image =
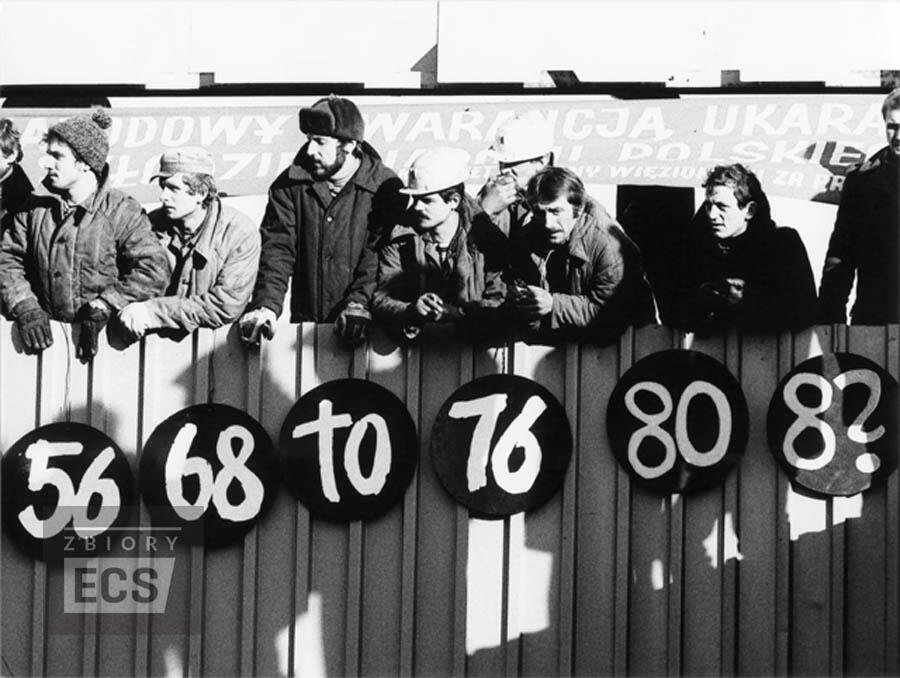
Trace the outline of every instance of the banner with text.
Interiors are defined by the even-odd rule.
[[[769,194],[836,203],[846,170],[881,148],[885,143],[880,94],[840,95],[723,95],[661,100],[619,100],[597,97],[550,98],[526,97],[503,99],[402,97],[370,99],[355,96],[366,121],[367,138],[401,177],[419,152],[438,145],[458,146],[471,154],[471,189],[476,190],[496,168],[496,160],[488,149],[500,124],[518,112],[529,111],[541,116],[554,131],[556,163],[574,169],[587,184],[622,184],[700,186],[707,170],[716,164],[742,162],[755,169]],[[260,195],[290,162],[304,139],[298,128],[297,105],[280,105],[205,107],[201,106],[114,107],[109,164],[113,184],[145,202],[157,202],[158,189],[148,183],[163,150],[187,144],[206,147],[215,156],[220,187],[227,195]],[[55,109],[6,109],[22,133],[24,156],[23,167],[36,183],[44,176],[40,168],[41,140],[49,125],[78,111]]]

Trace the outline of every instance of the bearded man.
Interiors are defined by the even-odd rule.
[[[290,322],[308,321],[334,323],[336,333],[353,345],[364,340],[371,321],[369,305],[375,289],[377,270],[376,248],[383,229],[393,227],[406,207],[407,197],[399,193],[402,183],[395,173],[383,164],[379,155],[364,139],[364,122],[358,107],[350,100],[331,95],[299,110],[299,129],[308,137],[289,168],[283,171],[269,189],[267,209],[261,225],[261,256],[253,296],[239,323],[243,340],[250,345],[258,344],[261,336],[272,339],[277,318],[281,313],[291,277]]]

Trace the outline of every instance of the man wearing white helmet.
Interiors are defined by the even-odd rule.
[[[553,141],[551,128],[539,116],[519,114],[510,119],[500,127],[491,149],[499,160],[499,173],[488,181],[478,194],[478,202],[485,215],[507,238],[516,235],[532,211],[524,199],[529,180],[539,171],[553,164]]]
[[[495,285],[499,282],[499,270],[489,276],[486,272],[485,259],[472,234],[472,216],[479,211],[476,202],[465,193],[464,183],[469,174],[466,152],[452,148],[434,148],[420,155],[410,168],[406,187],[400,191],[412,198],[403,222],[393,229],[387,242],[379,252],[378,282],[373,301],[374,314],[408,339],[416,338],[426,322],[454,323],[469,328],[479,325],[483,330],[491,309],[499,306],[503,291]]]

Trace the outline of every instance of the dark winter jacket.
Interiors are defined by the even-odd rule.
[[[715,238],[711,233],[705,210],[701,208],[694,217],[684,237],[678,268],[673,314],[667,321],[680,328],[698,331],[734,328],[763,331],[779,331],[810,326],[814,320],[815,290],[813,275],[806,250],[797,232],[791,228],[779,227],[769,218],[760,217],[752,220],[742,235],[722,240]],[[730,293],[726,279],[740,280],[743,288],[739,294]]]
[[[379,250],[378,283],[373,302],[375,316],[396,330],[416,324],[418,320],[412,313],[412,306],[421,295],[427,292],[434,292],[440,296],[448,310],[442,321],[457,323],[464,333],[489,334],[492,311],[502,303],[503,291],[500,267],[487,262],[478,242],[479,234],[472,224],[472,218],[480,209],[473,199],[466,195],[459,210],[459,227],[450,244],[446,260],[442,263],[430,233],[420,234],[410,225],[400,224],[393,229],[385,245]]]
[[[619,334],[630,325],[640,326],[655,322],[655,309],[651,289],[645,276],[639,249],[600,204],[590,199],[577,220],[566,245],[552,250],[546,255],[539,254],[545,237],[541,232],[542,226],[536,219],[524,226],[520,237],[513,239],[510,265],[504,277],[508,285],[517,278],[527,285],[538,286],[553,293],[552,313],[541,320],[539,330],[541,336],[553,339],[609,339]]]
[[[900,322],[900,297],[898,273],[898,254],[900,226],[900,204],[898,200],[898,159],[887,146],[866,161],[849,171],[844,182],[836,220],[827,251],[819,293],[817,321],[821,323],[846,323],[846,306],[855,276],[857,280],[856,299],[850,315],[852,324],[883,324]]]
[[[393,171],[384,166],[376,151],[364,142],[359,145],[362,160],[355,174],[332,200],[326,180],[317,180],[301,165],[305,149],[301,148],[292,165],[280,174],[270,188],[268,202],[261,228],[262,245],[259,270],[249,309],[267,307],[280,316],[289,279],[292,275],[290,321],[332,322],[347,303],[352,301],[368,305],[375,290],[377,261],[376,247],[383,229],[398,223],[407,201],[398,191],[402,184]]]
[[[13,313],[18,303],[34,299],[57,320],[71,322],[82,305],[100,297],[117,311],[129,303],[154,297],[163,293],[169,280],[170,270],[163,249],[151,231],[149,219],[140,204],[132,197],[106,184],[107,168],[93,196],[64,216],[64,203],[54,195],[34,195],[27,204],[10,222],[0,244],[0,293],[7,308]]]
[[[33,191],[33,185],[18,163],[13,163],[11,167],[11,172],[0,184],[0,233],[2,233],[7,214],[11,214],[23,207]]]

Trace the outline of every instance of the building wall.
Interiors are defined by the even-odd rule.
[[[617,345],[514,346],[489,349],[431,338],[419,346],[399,348],[382,336],[351,353],[337,344],[330,326],[280,324],[275,339],[252,353],[240,346],[235,328],[199,332],[179,343],[154,337],[122,352],[105,346],[90,367],[74,360],[68,326],[54,324],[54,345],[39,358],[20,355],[10,323],[0,321],[0,450],[40,424],[62,421],[86,422],[110,434],[136,466],[143,442],[158,423],[184,406],[212,401],[237,406],[258,419],[276,441],[285,415],[299,396],[325,381],[354,375],[384,385],[404,401],[418,427],[422,451],[418,471],[401,504],[374,522],[328,523],[313,517],[285,491],[241,545],[215,550],[193,547],[180,552],[179,571],[190,583],[187,594],[171,601],[166,624],[147,616],[83,615],[74,630],[51,611],[60,590],[60,572],[22,554],[4,534],[2,544],[2,638],[4,675],[445,675],[888,674],[899,672],[900,488],[896,471],[885,486],[847,499],[812,499],[795,493],[766,447],[765,424],[768,403],[780,377],[808,356],[839,349],[861,354],[899,375],[898,327],[817,327],[797,334],[695,337],[656,326],[625,334]],[[723,362],[739,381],[749,405],[750,437],[745,455],[721,486],[694,495],[661,497],[634,486],[608,447],[605,430],[606,402],[619,376],[646,354],[674,347],[697,349]],[[524,375],[546,386],[564,405],[575,437],[573,456],[562,490],[539,510],[496,521],[475,520],[437,484],[427,447],[437,409],[457,387],[478,376],[501,372]]]
[[[112,3],[101,0],[4,0],[0,5],[0,42],[5,46],[0,75],[1,84],[130,84],[157,88],[192,89],[208,83],[352,83],[366,87],[415,88],[458,83],[517,83],[553,86],[551,71],[570,72],[580,82],[646,82],[683,87],[717,87],[723,84],[723,72],[740,72],[741,81],[808,81],[840,86],[881,86],[880,70],[900,70],[900,61],[889,31],[900,19],[900,6],[890,0],[833,0],[813,5],[805,0],[789,0],[776,3],[643,0],[608,0],[551,2],[530,0],[366,0],[346,1],[228,0],[211,7],[206,0]],[[89,36],[74,50],[55,51],[62,26],[71,34]]]

